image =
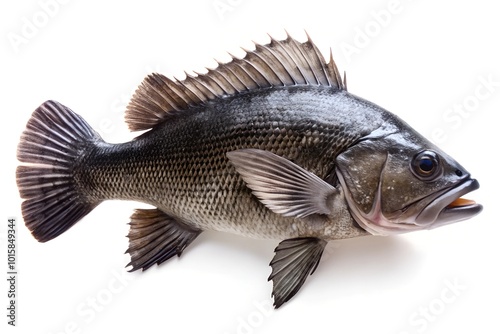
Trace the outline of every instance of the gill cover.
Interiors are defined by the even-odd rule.
[[[479,185],[476,180],[470,178],[470,174],[452,158],[410,128],[407,130],[391,131],[381,135],[365,137],[336,158],[337,174],[346,195],[350,210],[355,220],[367,231],[376,235],[398,234],[416,230],[428,229],[470,218],[481,211],[482,207],[471,201],[459,200],[462,195],[478,188]]]

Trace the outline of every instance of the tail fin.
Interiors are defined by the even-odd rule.
[[[98,134],[78,115],[60,103],[53,101],[47,101],[34,111],[21,137],[17,153],[18,160],[27,164],[18,166],[16,173],[20,196],[25,200],[22,204],[22,213],[26,225],[37,240],[43,242],[53,239],[67,230],[92,210],[100,203],[92,203],[81,194],[75,183],[72,173],[78,158],[84,151],[102,140]]]

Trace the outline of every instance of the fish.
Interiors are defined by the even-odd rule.
[[[126,122],[131,131],[144,131],[129,142],[109,144],[79,115],[66,106],[54,100],[45,101],[31,115],[18,145],[16,179],[22,203],[22,214],[26,226],[39,242],[47,242],[64,233],[105,200],[127,200],[150,204],[154,209],[135,209],[130,218],[129,242],[130,271],[145,270],[180,255],[205,230],[233,233],[250,238],[279,240],[270,264],[274,307],[278,308],[291,299],[315,270],[328,241],[372,235],[385,236],[435,228],[471,218],[481,212],[483,206],[461,196],[479,188],[479,184],[464,167],[394,114],[373,103],[348,92],[345,73],[341,75],[333,59],[331,48],[328,62],[308,35],[304,43],[288,35],[282,40],[271,38],[267,44],[257,44],[241,58],[235,57],[202,73],[188,74],[181,80],[154,73],[147,76],[134,93],[124,113]]]

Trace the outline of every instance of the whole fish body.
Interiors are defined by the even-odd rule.
[[[204,230],[225,231],[250,237],[282,240],[271,263],[275,306],[279,307],[296,293],[318,264],[327,241],[373,234],[384,235],[427,229],[470,218],[481,211],[482,206],[460,197],[480,186],[463,167],[397,117],[377,105],[349,93],[332,59],[327,63],[311,40],[301,43],[290,37],[281,41],[272,39],[270,44],[257,46],[242,59],[235,59],[201,75],[189,76],[184,80],[172,80],[160,74],[152,74],[145,79],[134,95],[126,111],[126,120],[131,130],[149,130],[130,142],[119,144],[108,144],[78,115],[57,101],[47,101],[34,112],[18,145],[18,158],[23,164],[16,170],[25,224],[41,243],[53,239],[68,229],[104,200],[115,199],[139,201],[153,205],[156,209],[139,209],[132,215],[129,242],[132,270],[146,269],[179,254]]]

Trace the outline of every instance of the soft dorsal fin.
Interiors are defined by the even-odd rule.
[[[341,90],[346,88],[330,53],[330,62],[326,63],[325,59],[310,38],[304,43],[299,42],[288,35],[285,40],[277,40],[271,37],[271,43],[264,45],[256,44],[254,51],[245,50],[246,56],[240,59],[235,57],[228,63],[220,63],[216,69],[208,69],[207,74],[187,75],[185,80],[172,80],[160,74],[154,73],[146,77],[134,94],[126,110],[126,122],[132,131],[146,130],[164,121],[172,112],[184,110],[190,107],[200,105],[209,100],[264,88],[300,85],[315,85],[328,86]]]

